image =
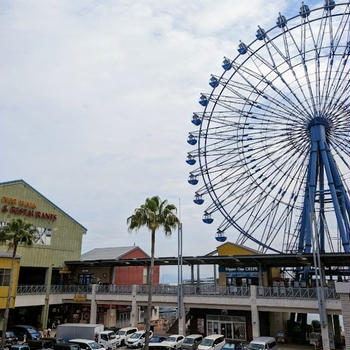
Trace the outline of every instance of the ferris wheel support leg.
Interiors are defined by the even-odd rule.
[[[299,234],[298,252],[301,253],[305,251],[306,253],[305,246],[305,240],[307,235],[306,232],[310,232],[310,220],[308,212],[309,213],[310,212],[309,205],[310,202],[309,197],[310,193],[309,188],[310,179],[311,167],[311,155],[310,157],[306,182],[304,200],[302,214],[300,229]]]
[[[350,201],[339,173],[332,155],[327,144],[326,143],[326,148],[333,177],[335,181],[335,185],[338,193],[339,193],[339,200],[343,215],[346,228],[346,231],[348,236],[348,240],[350,239],[349,235],[350,229],[349,230],[350,210]]]
[[[319,227],[320,253],[324,253],[325,251],[325,227],[324,222],[325,218],[324,209],[324,198],[325,200],[324,191],[324,176],[323,167],[324,169],[322,158],[323,157],[319,156],[319,193],[320,191],[319,199],[320,205],[319,210],[319,214],[320,222]]]
[[[306,214],[305,237],[305,252],[310,254],[311,250],[311,245],[312,245],[311,241],[312,237],[311,236],[311,232],[312,228],[311,227],[312,223],[311,218],[311,214],[314,210],[314,205],[316,188],[317,174],[317,162],[318,146],[317,142],[313,141],[312,143],[309,167],[310,176],[308,186],[308,196],[309,196]]]
[[[349,245],[348,233],[346,231],[346,226],[344,222],[347,218],[343,216],[343,213],[339,204],[337,193],[334,182],[333,175],[332,173],[337,171],[337,169],[333,169],[333,172],[331,168],[328,156],[327,148],[325,142],[322,140],[320,140],[320,151],[324,165],[327,177],[329,188],[331,193],[332,201],[334,206],[337,222],[342,243],[345,252],[350,252]]]

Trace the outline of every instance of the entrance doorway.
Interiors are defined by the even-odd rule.
[[[247,340],[246,329],[246,321],[244,316],[239,316],[217,315],[207,315],[207,335],[214,334],[222,334],[227,339],[232,339],[245,341]]]

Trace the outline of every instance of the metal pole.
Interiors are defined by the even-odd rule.
[[[182,258],[182,223],[180,222],[178,226],[178,306],[177,315],[180,322],[180,318],[182,318],[183,314],[182,305],[183,307],[183,282],[182,267],[183,263]]]

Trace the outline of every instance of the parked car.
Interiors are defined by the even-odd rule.
[[[241,341],[237,340],[226,340],[226,343],[222,346],[221,350],[245,350],[246,348],[246,347]]]
[[[87,350],[95,350],[97,349],[102,350],[106,350],[103,346],[92,340],[86,339],[72,339],[68,341],[70,342],[68,343],[73,344],[79,345],[80,349]]]
[[[254,339],[250,342],[250,343],[248,347],[249,350],[277,350],[277,345],[274,337],[259,337]]]
[[[198,350],[217,350],[221,349],[224,344],[225,344],[225,340],[224,335],[217,334],[213,334],[204,338],[198,346]]]
[[[39,350],[46,349],[52,349],[53,345],[54,345],[55,341],[51,339],[36,339],[34,340],[28,340],[28,344],[31,350],[35,350],[35,349]]]
[[[14,333],[13,331],[6,331],[6,336],[5,345],[9,346],[17,343],[18,339]],[[0,330],[0,338],[2,338],[2,330]]]
[[[202,335],[198,334],[193,334],[185,337],[185,338],[182,345],[182,349],[191,350],[196,350],[200,342],[202,341],[203,337]]]
[[[181,348],[183,342],[185,337],[182,335],[174,334],[176,335],[171,335],[161,343],[173,349],[177,349]]]
[[[161,343],[150,343],[149,345],[149,349],[152,350],[173,350],[173,348],[166,345],[167,344]]]
[[[154,335],[150,338],[150,343],[160,343],[164,341],[167,337],[164,336]]]
[[[137,348],[142,347],[145,343],[146,331],[144,330],[140,331],[138,331],[132,334],[126,341],[126,343],[127,347],[132,348]],[[154,332],[150,331],[150,338],[152,337],[153,333]]]
[[[53,350],[79,350],[81,349],[79,345],[78,344],[62,343],[58,343],[53,345]]]
[[[26,344],[21,344],[19,345],[13,345],[8,349],[13,350],[30,350],[30,347]]]
[[[24,339],[25,336],[26,338],[26,340],[33,340],[38,339],[42,336],[41,335],[33,326],[27,325],[15,325],[12,330],[18,339],[18,340],[23,341]]]
[[[119,344],[117,345],[124,345],[126,344],[126,340],[134,333],[138,331],[139,330],[135,327],[126,327],[118,330],[118,331],[116,334],[117,339]]]

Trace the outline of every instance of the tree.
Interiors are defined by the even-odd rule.
[[[145,226],[151,233],[151,259],[150,268],[148,271],[147,279],[148,285],[148,299],[146,317],[146,327],[145,350],[148,350],[149,341],[152,301],[152,291],[153,277],[154,259],[155,231],[162,228],[166,235],[171,235],[172,231],[178,226],[179,220],[176,215],[176,208],[173,204],[168,204],[167,200],[162,201],[158,195],[151,198],[146,198],[145,203],[138,208],[135,209],[134,214],[129,217],[127,221],[129,231],[137,230]]]
[[[7,242],[8,250],[12,250],[11,268],[9,281],[9,285],[6,303],[6,307],[4,317],[2,331],[1,349],[4,349],[6,337],[6,333],[12,292],[12,288],[14,272],[14,268],[16,256],[17,249],[19,244],[31,245],[34,241],[37,233],[37,229],[30,224],[25,222],[20,219],[14,219],[8,223],[4,226],[0,228],[0,242]]]

